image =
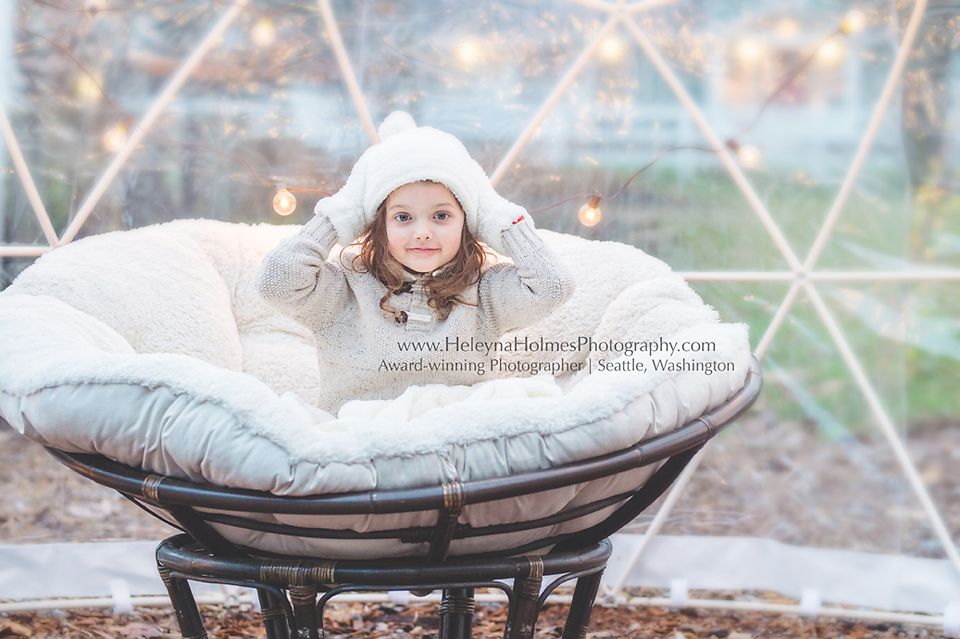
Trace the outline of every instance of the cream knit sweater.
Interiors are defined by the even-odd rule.
[[[258,276],[260,295],[314,332],[317,345],[322,387],[318,403],[321,409],[336,413],[345,402],[355,399],[389,399],[399,396],[408,386],[429,384],[470,385],[497,376],[490,363],[499,353],[486,348],[506,332],[531,325],[552,312],[571,296],[575,284],[571,275],[537,234],[530,220],[523,220],[503,231],[503,243],[515,264],[497,263],[485,269],[479,283],[463,292],[461,298],[477,306],[457,304],[445,320],[439,321],[422,290],[422,278],[415,279],[409,292],[395,295],[388,301],[391,307],[407,313],[407,322],[401,325],[379,307],[387,288],[373,276],[349,269],[355,249],[349,248],[327,260],[336,242],[336,231],[326,216],[318,214],[293,236],[281,242],[264,260]]]

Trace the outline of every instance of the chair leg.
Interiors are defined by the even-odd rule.
[[[510,606],[503,639],[532,639],[539,614],[539,607],[538,602],[542,580],[540,574],[535,576],[514,580],[514,596]]]
[[[585,639],[589,625],[592,609],[599,587],[603,571],[601,570],[595,573],[578,578],[577,583],[561,639]]]
[[[293,606],[296,625],[296,639],[320,639],[317,625],[316,602],[317,591],[314,585],[291,585],[289,589]]]
[[[188,582],[184,579],[171,577],[171,569],[158,564],[158,570],[167,590],[176,614],[183,639],[208,639],[199,611]]]
[[[278,599],[276,594],[264,589],[258,589],[257,592],[261,608],[261,616],[265,629],[267,639],[290,639],[290,629],[288,624],[285,610],[283,605]]]
[[[474,600],[475,588],[455,588],[443,590],[443,598],[439,612],[440,622],[439,639],[470,639],[472,632],[472,625],[475,605]]]
[[[315,609],[315,615],[317,627],[319,630],[319,635],[320,639],[325,639],[324,621],[324,617],[326,604],[330,602],[330,600],[327,596],[330,592],[328,591],[318,599]]]

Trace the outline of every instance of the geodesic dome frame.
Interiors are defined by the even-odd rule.
[[[944,268],[862,271],[824,270],[818,267],[823,251],[837,226],[895,96],[928,5],[925,0],[914,2],[897,52],[852,161],[808,252],[802,256],[793,248],[750,179],[702,109],[645,30],[638,15],[676,3],[671,0],[646,0],[631,4],[624,1],[577,0],[580,5],[596,11],[603,22],[523,128],[490,177],[497,185],[515,164],[557,104],[598,53],[606,38],[617,30],[625,30],[655,68],[721,162],[789,269],[782,271],[702,271],[681,273],[690,281],[717,282],[784,282],[790,286],[755,348],[755,355],[762,361],[798,300],[805,298],[812,306],[854,381],[953,567],[960,573],[960,558],[943,516],[924,483],[878,390],[874,374],[864,365],[818,288],[828,282],[947,282],[960,280],[960,271]],[[35,256],[72,241],[84,226],[107,189],[145,139],[146,134],[224,34],[248,5],[250,0],[240,0],[228,8],[169,79],[82,202],[65,231],[57,236],[5,111],[0,103],[0,126],[19,178],[49,245],[45,246],[0,245],[0,256]],[[376,142],[375,128],[354,67],[340,33],[337,18],[329,0],[318,0],[318,7],[348,93],[371,144]],[[627,560],[628,567],[636,564],[669,515],[702,458],[696,457],[650,526],[644,539]],[[630,571],[625,570],[608,595],[619,596]]]

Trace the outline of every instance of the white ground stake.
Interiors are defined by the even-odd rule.
[[[960,602],[950,602],[946,608],[943,619],[943,631],[945,635],[956,637],[960,635]]]
[[[815,589],[803,589],[799,606],[801,615],[812,618],[816,618],[822,606],[822,600],[821,593]]]
[[[109,582],[113,603],[113,610],[115,614],[128,614],[132,612],[133,608],[131,593],[126,580],[122,579],[114,579]]]
[[[689,585],[687,580],[683,579],[673,579],[670,583],[670,607],[676,609],[683,609],[689,607]]]

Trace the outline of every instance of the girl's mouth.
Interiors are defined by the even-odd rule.
[[[414,247],[407,250],[413,253],[419,255],[429,255],[439,250],[438,248],[418,247]]]

